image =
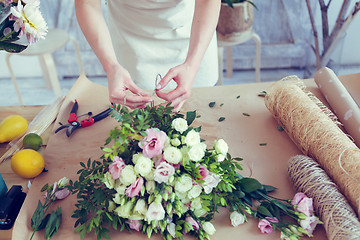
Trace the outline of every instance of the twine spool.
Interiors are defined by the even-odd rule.
[[[304,154],[309,156],[315,159],[334,181],[338,185],[342,192],[348,199],[350,203],[359,215],[360,211],[359,203],[360,197],[360,151],[357,147],[337,125],[313,100],[315,97],[310,97],[303,91],[304,87],[300,80],[295,76],[291,76],[273,85],[267,93],[265,99],[266,106],[273,115],[282,126],[289,136]],[[284,81],[286,80],[296,80],[294,81]]]
[[[299,155],[291,158],[289,161],[288,171],[290,179],[297,190],[304,193],[313,199],[314,209],[323,222],[329,240],[351,240],[360,239],[360,223],[355,213],[344,196],[339,191],[337,185],[333,182],[322,168],[312,159],[303,155]]]

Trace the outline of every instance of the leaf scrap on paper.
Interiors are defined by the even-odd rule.
[[[217,120],[220,122],[224,121],[225,119],[225,117],[221,117]]]
[[[246,113],[243,113],[244,116],[248,116],[249,118],[250,114]]]
[[[210,102],[209,105],[210,108],[213,108],[215,106],[215,102]]]
[[[263,97],[265,97],[267,93],[266,91],[260,91],[262,92],[258,93],[258,96]]]

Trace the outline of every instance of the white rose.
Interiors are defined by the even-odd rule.
[[[121,173],[120,180],[120,182],[126,186],[127,186],[135,182],[136,180],[136,174],[133,166],[131,165],[126,165],[123,169]]]
[[[117,194],[114,194],[114,198],[112,199],[116,204],[120,204],[121,203],[122,195],[119,194],[119,193],[115,193]]]
[[[175,228],[176,226],[175,224],[171,222],[171,223],[167,225],[167,230],[172,237],[175,238],[176,236]]]
[[[200,195],[202,191],[202,187],[199,185],[194,185],[188,193],[188,197],[191,199],[196,198],[199,196],[200,196]]]
[[[147,211],[146,216],[147,221],[159,220],[163,220],[165,216],[165,211],[162,205],[154,202],[152,203],[151,203]]]
[[[129,217],[131,214],[131,212],[133,208],[133,203],[130,201],[129,201],[123,205],[118,207],[118,208],[115,209],[115,213],[116,211],[118,215],[119,216],[123,218],[129,218]]]
[[[226,142],[222,139],[218,139],[220,140],[215,140],[214,149],[215,147],[215,149],[218,153],[226,155],[228,151],[228,146]]]
[[[201,208],[200,209],[196,209],[193,211],[196,217],[198,218],[206,214],[207,212],[205,209]]]
[[[156,170],[152,168],[149,174],[147,174],[144,178],[148,181],[154,180],[154,170]]]
[[[58,184],[58,188],[60,188],[64,187],[69,184],[69,179],[66,177],[64,177],[59,180],[57,186]]]
[[[200,138],[200,134],[194,130],[192,130],[188,132],[186,136],[184,141],[187,146],[191,146],[199,144],[201,139]]]
[[[204,222],[202,225],[202,227],[207,234],[212,235],[216,232],[216,230],[214,226],[209,222]]]
[[[196,162],[201,160],[205,155],[205,153],[202,145],[200,144],[196,144],[198,145],[193,145],[189,150],[188,155],[191,160]]]
[[[133,155],[132,157],[132,161],[135,165],[137,163],[138,159],[143,157],[145,156],[141,153],[137,153]]]
[[[235,211],[230,214],[230,216],[231,224],[235,227],[236,227],[244,223],[246,219],[245,215],[242,214],[237,212],[238,211]]]
[[[115,184],[115,182],[110,173],[111,172],[106,172],[104,175],[103,181],[107,188],[112,189],[114,188]]]
[[[178,191],[175,192],[177,197],[183,202],[185,202],[190,199],[187,197],[187,192],[176,192]]]
[[[147,158],[143,156],[144,157],[139,157],[136,162],[135,167],[135,172],[139,174],[144,177],[146,176],[150,173],[152,169],[153,163],[150,158]]]
[[[191,203],[191,209],[193,210],[197,209],[201,209],[202,207],[201,203],[201,199],[202,198],[198,197],[194,199],[193,199]]]
[[[211,172],[209,172],[208,176],[203,180],[205,181],[203,186],[204,190],[205,193],[208,194],[212,192],[213,188],[215,188],[221,180],[220,179],[217,175]]]
[[[136,203],[134,209],[134,213],[137,214],[142,215],[140,216],[145,216],[147,212],[147,205],[144,199],[139,199]]]
[[[181,133],[181,134],[188,129],[188,125],[186,120],[182,118],[177,118],[172,121],[172,128],[173,128],[177,131]]]
[[[188,153],[190,148],[187,146],[183,146],[180,150],[182,153],[182,157],[183,161],[182,159],[184,165],[187,165],[190,161]]]
[[[216,157],[217,162],[223,162],[225,159],[226,155],[224,154],[218,154]]]
[[[125,194],[126,186],[120,183],[121,182],[117,180],[116,179],[114,188],[117,192],[118,193],[122,195],[123,195]]]
[[[155,181],[151,180],[150,181],[146,181],[145,186],[147,193],[149,193],[149,194],[154,192],[156,185],[155,186]]]
[[[175,190],[178,192],[186,192],[192,188],[192,179],[189,175],[183,174],[182,176],[178,178],[175,184]]]
[[[164,151],[163,156],[166,161],[173,164],[177,164],[181,161],[182,157],[182,153],[181,153],[180,149],[179,149],[175,147],[170,146],[164,149]]]
[[[177,138],[173,138],[175,139],[171,139],[170,144],[171,142],[171,145],[176,147],[180,145],[181,143],[181,141]]]

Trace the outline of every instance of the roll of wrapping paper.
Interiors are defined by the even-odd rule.
[[[309,93],[304,92],[305,85],[295,76],[291,76],[272,85],[265,97],[265,105],[276,119],[282,126],[289,136],[304,154],[309,156],[316,160],[339,187],[359,216],[360,210],[359,204],[360,196],[360,150],[351,140],[323,110],[324,106],[319,107],[321,102]]]
[[[329,177],[323,169],[312,159],[303,155],[291,157],[288,163],[288,171],[290,179],[298,192],[303,192],[309,197],[313,199],[314,209],[318,216],[323,221],[327,236],[329,240],[356,240],[360,239],[360,223],[354,211],[343,194],[341,194],[337,186]]]
[[[334,112],[337,116],[343,125],[347,132],[353,139],[355,143],[359,148],[360,144],[360,109],[359,107],[351,95],[332,70],[328,68],[322,68],[315,74],[314,79],[319,88],[321,92],[324,96]]]

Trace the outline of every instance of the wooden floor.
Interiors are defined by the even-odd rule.
[[[39,77],[23,78],[17,78],[18,85],[20,90],[24,105],[46,105],[51,103],[55,100],[55,96],[51,89],[47,88],[45,82],[41,76]],[[14,106],[19,105],[17,94],[10,78],[0,78],[0,106]],[[271,70],[261,70],[261,81],[276,81],[286,76],[292,75],[296,75],[300,78],[304,78],[304,70],[300,69],[273,69]],[[223,84],[226,85],[253,83],[255,82],[255,71],[234,71],[232,78],[227,78],[225,72],[224,75]],[[77,78],[76,76],[71,78],[65,78],[60,80],[60,84],[64,95],[69,91]],[[338,75],[356,73],[360,72],[360,66],[354,67],[345,67],[339,70]],[[105,76],[101,77],[93,77],[89,76],[88,78],[94,82],[106,86],[107,84],[107,80]]]

